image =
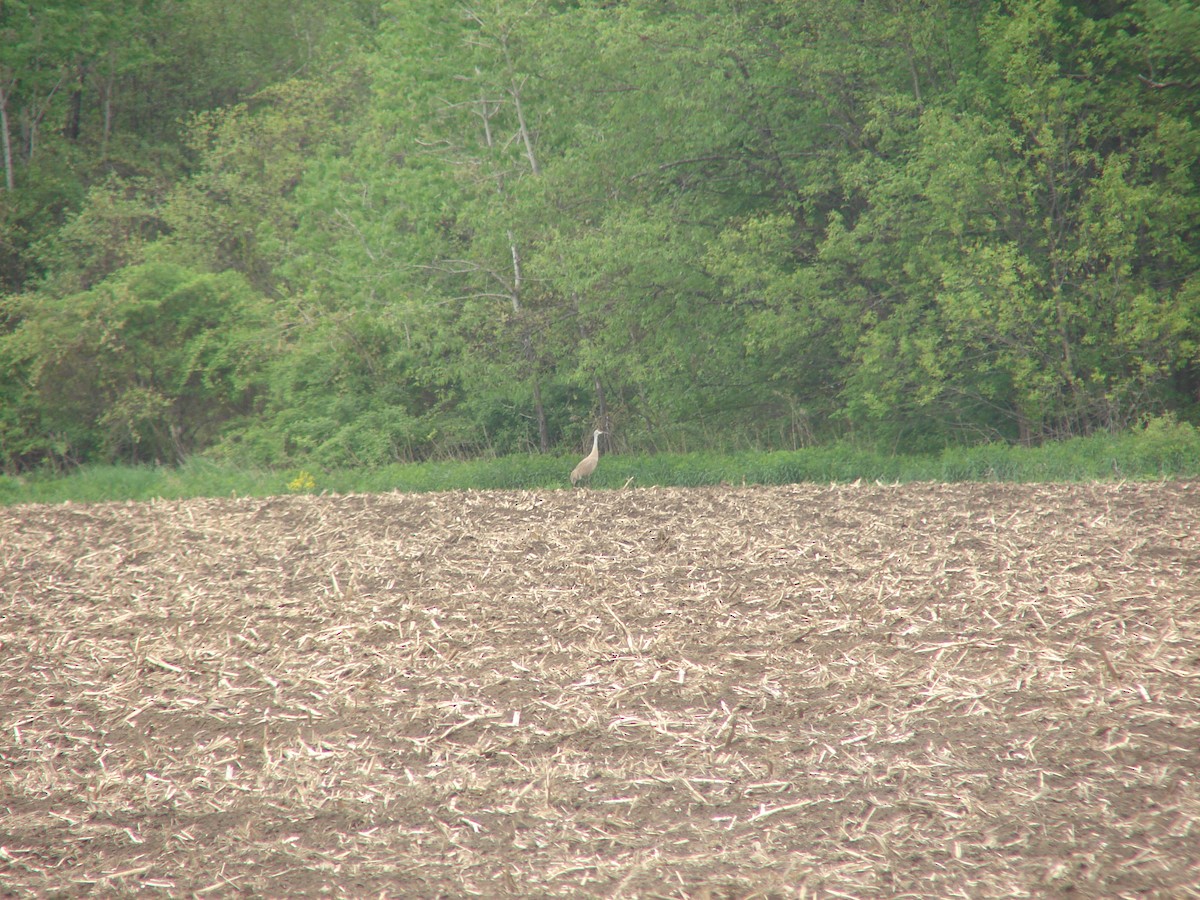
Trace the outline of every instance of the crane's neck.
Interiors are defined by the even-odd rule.
[[[594,432],[593,450],[593,454],[598,454],[598,446],[599,432]]]

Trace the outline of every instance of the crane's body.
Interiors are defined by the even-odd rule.
[[[572,486],[576,486],[581,480],[588,479],[596,469],[599,459],[598,438],[606,432],[595,430],[593,437],[593,447],[590,454],[582,460],[571,473],[570,478]]]

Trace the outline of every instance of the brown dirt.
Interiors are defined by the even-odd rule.
[[[385,495],[0,508],[0,895],[208,896],[991,897],[1200,897],[1200,484],[1059,486],[937,485]]]

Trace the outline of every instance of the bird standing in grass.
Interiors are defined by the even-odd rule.
[[[601,435],[607,433],[600,430],[594,430],[593,447],[590,454],[582,460],[571,473],[570,478],[572,486],[576,486],[582,479],[589,479],[597,466],[599,458],[598,440]]]

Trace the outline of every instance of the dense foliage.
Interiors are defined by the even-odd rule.
[[[91,3],[7,0],[0,8],[0,465],[10,470],[46,463],[178,460],[197,453],[249,463],[341,466],[578,446],[596,423],[633,451],[788,448],[839,439],[915,449],[997,440],[1026,444],[1200,416],[1200,14],[1196,2],[840,0],[468,0],[460,5],[424,0],[101,0]]]

